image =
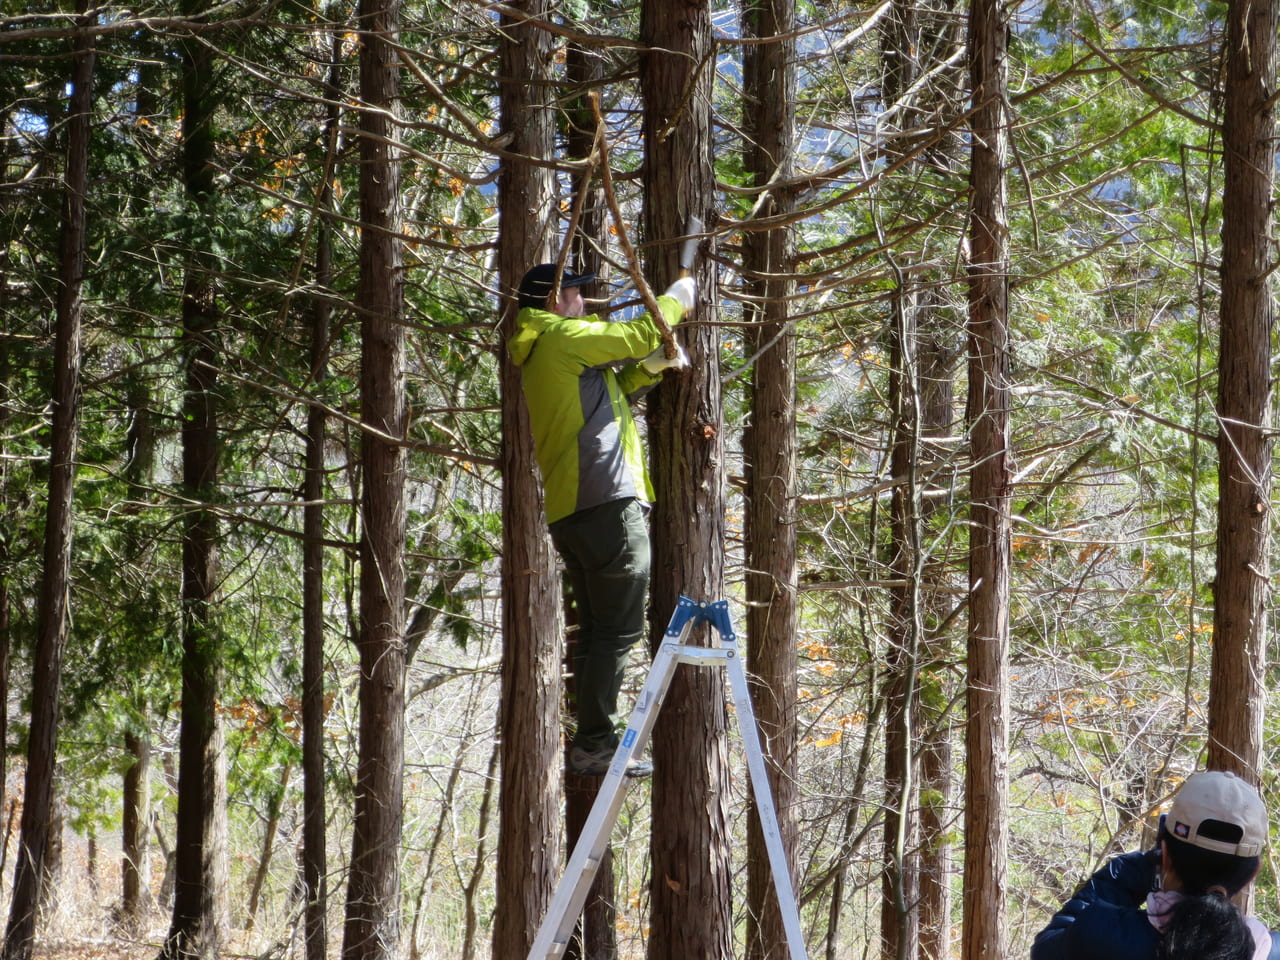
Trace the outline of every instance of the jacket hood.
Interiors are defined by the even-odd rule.
[[[519,312],[516,323],[518,329],[508,342],[508,351],[513,362],[518,366],[523,365],[532,352],[536,340],[552,321],[557,319],[556,315],[536,308],[524,308]]]

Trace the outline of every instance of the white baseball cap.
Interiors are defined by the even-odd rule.
[[[1206,850],[1242,857],[1255,857],[1260,855],[1268,836],[1268,823],[1266,809],[1256,789],[1233,773],[1222,771],[1206,771],[1188,777],[1174,798],[1165,819],[1165,828],[1171,836]],[[1241,836],[1237,842],[1218,838],[1221,829],[1210,828],[1204,836],[1201,832],[1209,821],[1240,828]]]

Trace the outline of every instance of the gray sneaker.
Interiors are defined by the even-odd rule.
[[[606,746],[593,751],[588,751],[576,745],[571,749],[569,760],[569,769],[576,774],[586,776],[603,776],[607,774],[614,755],[614,748]],[[654,770],[651,762],[632,757],[629,761],[625,773],[628,778],[649,777]]]

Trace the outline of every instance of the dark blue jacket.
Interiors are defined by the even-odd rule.
[[[1154,888],[1161,856],[1157,850],[1125,854],[1110,861],[1090,877],[1053,917],[1048,925],[1036,936],[1030,951],[1031,960],[1155,960],[1159,934],[1149,921],[1144,907],[1147,896]],[[1269,960],[1280,960],[1280,939],[1273,930]]]

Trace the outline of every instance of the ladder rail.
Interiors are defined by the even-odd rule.
[[[780,824],[770,785],[759,732],[749,691],[745,668],[741,657],[734,657],[727,664],[731,688],[733,692],[748,765],[748,772],[756,803],[756,809],[765,843],[784,930],[792,960],[804,960],[806,953],[794,886],[782,836]]]

